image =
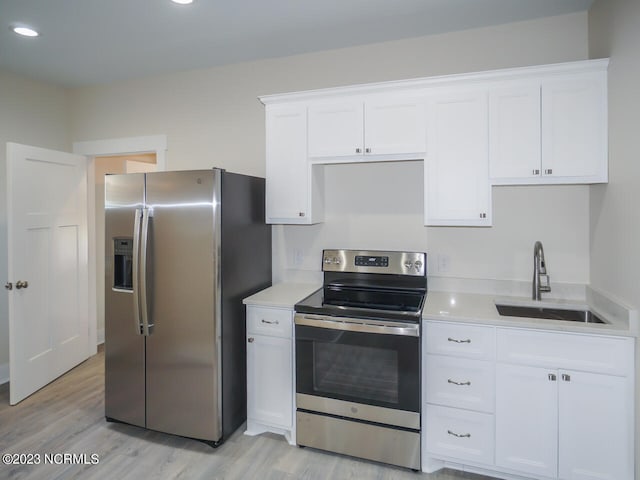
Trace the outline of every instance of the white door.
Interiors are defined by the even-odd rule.
[[[488,117],[487,92],[480,90],[475,91],[443,93],[431,99],[428,104],[427,139],[427,156],[424,169],[425,179],[425,225],[470,226],[491,226],[491,189],[489,181],[488,138]]]
[[[79,155],[16,144],[7,143],[8,279],[9,313],[10,351],[10,404],[17,403],[87,358],[89,329],[88,321],[87,194],[86,159]]]
[[[308,108],[308,154],[309,158],[356,156],[364,154],[363,143],[364,139],[363,106],[362,102],[346,101],[344,103],[320,105],[313,105]]]
[[[558,419],[558,393],[557,370],[519,365],[514,365],[497,363],[496,368],[496,384],[495,433],[496,437],[495,462],[497,466],[537,476],[556,477],[557,473]]]
[[[559,478],[570,480],[585,480],[600,479],[621,480],[633,478],[633,404],[630,400],[633,396],[631,383],[624,377],[583,372],[561,370],[559,376]]]
[[[365,149],[365,154],[382,155],[420,153],[426,151],[426,108],[423,100],[409,97],[407,98],[389,98],[370,100],[365,103],[364,119],[365,139],[364,143]]]
[[[247,417],[253,420],[285,429],[290,429],[292,425],[292,415],[293,409],[291,392],[293,388],[292,377],[291,340],[287,338],[270,337],[259,335],[249,335],[247,346]]]

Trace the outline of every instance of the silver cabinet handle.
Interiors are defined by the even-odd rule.
[[[447,340],[450,342],[459,343],[471,343],[471,339],[467,339],[463,340],[455,339],[450,337],[449,336]]]
[[[261,323],[275,325],[279,325],[279,321],[270,321],[263,319],[261,319]]]
[[[361,148],[357,148],[355,149],[356,153],[360,154],[358,153],[362,153],[362,149]]]
[[[471,382],[470,381],[460,382],[455,381],[451,379],[449,379],[448,378],[447,383],[459,386],[470,386],[471,384]]]
[[[366,148],[365,151],[365,153],[371,153],[372,149],[371,151],[371,148]]]
[[[470,438],[472,434],[468,433],[464,434],[459,434],[454,432],[450,430],[447,430],[447,433],[458,438]]]
[[[301,217],[305,217],[305,213],[303,212],[298,212],[298,216]]]
[[[5,285],[5,289],[10,290],[14,289],[13,288],[13,283],[9,282],[8,281]]]
[[[553,170],[551,169],[545,169],[544,173],[547,175],[551,175],[553,172]]]
[[[540,170],[538,169],[534,169],[532,172],[533,175],[538,175],[540,174]]]
[[[248,343],[253,343],[255,339],[253,337],[249,337],[248,339]]]
[[[29,282],[25,281],[18,280],[15,285],[16,289],[28,288],[28,283]]]
[[[552,373],[548,374],[548,377],[549,381],[556,381],[557,378],[555,374],[550,374]]]
[[[570,382],[571,380],[571,379],[570,375],[566,374],[562,374],[561,378],[562,378],[563,381]]]

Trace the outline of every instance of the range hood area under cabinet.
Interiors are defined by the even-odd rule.
[[[312,224],[323,222],[323,164],[424,159],[424,200],[425,226],[491,226],[491,186],[496,185],[604,184],[608,181],[607,94],[607,59],[584,61],[343,87],[259,97],[266,109],[266,219],[271,224]]]

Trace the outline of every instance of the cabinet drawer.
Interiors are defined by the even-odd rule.
[[[247,306],[247,334],[257,334],[281,337],[292,338],[293,311],[287,309]]]
[[[435,355],[426,355],[426,402],[451,407],[462,408],[492,413],[494,409],[495,383],[495,372],[494,363],[489,361],[482,361]]]
[[[424,427],[426,431],[426,449],[428,453],[437,456],[444,456],[457,460],[466,460],[491,466],[494,462],[494,415],[451,408],[429,405],[426,410],[426,421]]]
[[[493,359],[495,354],[495,331],[493,327],[464,324],[458,324],[434,322],[427,322],[425,330],[426,348],[426,352],[438,354],[453,355],[462,357],[482,359]]]
[[[633,340],[629,338],[564,333],[540,332],[522,329],[497,328],[497,357],[499,362],[522,364],[545,367],[571,369],[619,375],[631,375],[633,367],[634,351]]]

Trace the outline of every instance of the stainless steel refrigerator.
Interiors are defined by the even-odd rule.
[[[264,220],[264,179],[214,170],[115,175],[105,176],[105,229],[106,233],[105,264],[105,415],[108,421],[118,421],[154,430],[202,440],[216,446],[246,419],[246,354],[243,298],[271,285],[271,229]]]

